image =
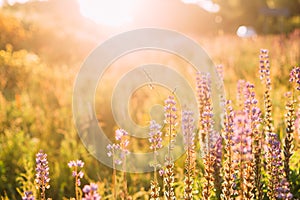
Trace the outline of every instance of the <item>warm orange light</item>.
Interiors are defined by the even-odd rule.
[[[132,0],[78,0],[80,7],[81,14],[86,17],[100,24],[105,25],[118,27],[119,26],[130,23],[132,21],[132,17],[130,13],[132,9],[132,4],[133,4]]]

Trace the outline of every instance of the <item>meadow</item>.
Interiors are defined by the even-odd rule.
[[[39,55],[24,49],[16,49],[10,45],[6,45],[5,49],[0,51],[0,88],[0,199],[38,199],[100,199],[141,199],[176,199],[210,199],[299,199],[300,189],[299,141],[300,137],[299,114],[299,69],[300,57],[299,30],[287,35],[268,35],[245,39],[239,38],[233,35],[221,35],[213,37],[191,36],[205,49],[216,65],[222,65],[219,71],[224,83],[226,94],[224,98],[225,112],[221,132],[217,134],[212,131],[212,113],[209,78],[206,74],[189,73],[190,78],[195,88],[194,92],[199,99],[199,110],[190,111],[183,109],[172,95],[172,91],[159,90],[159,98],[145,88],[131,100],[131,117],[138,123],[149,126],[149,136],[151,140],[137,141],[131,140],[126,131],[116,125],[109,107],[110,103],[109,92],[113,84],[128,68],[115,72],[113,66],[104,79],[108,87],[97,95],[96,108],[99,124],[115,144],[107,149],[116,166],[125,161],[127,152],[139,150],[142,145],[145,151],[157,151],[164,144],[168,149],[168,155],[164,166],[152,164],[156,172],[140,174],[126,173],[106,167],[88,153],[77,134],[72,117],[72,86],[83,59],[89,52],[78,54],[78,58],[71,62],[49,63]],[[184,63],[168,55],[152,53],[148,56],[133,56],[117,64],[125,66],[132,62],[136,63],[152,60],[175,65],[185,73]],[[163,128],[150,118],[148,111],[149,105],[154,102],[166,107],[165,112],[166,120]],[[176,161],[172,159],[172,142],[176,134],[183,134],[186,154]],[[199,114],[199,121],[192,120],[195,114]],[[202,152],[199,157],[195,152]]]

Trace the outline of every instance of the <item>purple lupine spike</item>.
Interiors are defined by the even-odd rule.
[[[84,175],[84,173],[80,170],[78,169],[83,168],[84,164],[84,162],[80,160],[73,160],[68,163],[68,167],[72,169],[72,176],[75,177],[76,181],[76,185],[79,186],[81,185],[80,179],[82,179]]]
[[[300,90],[300,67],[293,67],[293,68],[290,73],[290,76],[289,81],[292,83],[294,83],[297,90]]]
[[[153,120],[150,123],[150,128],[149,137],[150,135],[149,141],[151,144],[150,149],[156,152],[158,149],[162,148],[162,132],[159,130],[161,130],[161,126]]]
[[[201,149],[203,154],[208,153],[209,149],[213,148],[215,140],[214,139],[216,138],[213,131],[214,120],[213,119],[213,112],[211,96],[211,85],[210,74],[208,73],[203,73],[199,72],[197,75],[197,94],[198,98],[199,114],[199,141],[201,141]]]
[[[168,139],[168,151],[165,159],[166,161],[166,165],[164,169],[165,174],[164,175],[164,184],[165,190],[164,194],[167,199],[174,199],[175,197],[174,186],[173,188],[174,180],[174,172],[173,174],[174,162],[172,156],[172,151],[174,147],[175,139],[177,133],[176,128],[178,124],[177,121],[177,117],[176,110],[177,112],[176,106],[176,102],[174,96],[169,96],[165,101],[165,107],[164,105],[165,115],[165,119],[164,121],[167,128],[166,133],[167,134],[165,134]]]
[[[71,160],[73,161],[69,161],[68,166],[71,170],[72,168],[72,175],[75,179],[75,189],[76,199],[79,199],[80,191],[79,187],[81,184],[81,179],[83,178],[84,174],[80,169],[83,168],[84,164],[84,162],[80,160]]]
[[[270,89],[271,87],[270,69],[270,67],[268,51],[267,49],[261,49],[259,59],[260,57],[260,62],[259,60],[260,66],[260,79],[265,83],[267,88]]]
[[[166,137],[169,137],[168,154],[168,158],[166,159],[171,159],[170,155],[171,151],[174,147],[174,145],[176,134],[176,128],[178,124],[177,121],[177,117],[176,110],[177,112],[176,103],[174,96],[169,96],[165,101],[165,107],[164,105],[165,114],[165,118],[164,122],[167,126]]]
[[[124,157],[129,154],[129,152],[127,148],[129,143],[129,141],[126,136],[130,135],[123,129],[117,129],[115,133],[116,133],[116,140],[121,142],[119,143],[121,152],[120,157]]]
[[[234,147],[233,152],[239,155],[241,155],[242,159],[241,161],[249,160],[253,159],[251,147],[252,140],[251,135],[251,125],[246,113],[242,111],[236,113],[235,117],[233,122],[234,134],[232,139],[236,145],[234,145]]]
[[[182,120],[183,133],[184,139],[185,149],[191,148],[189,149],[194,149],[194,145],[195,133],[194,131],[195,127],[194,123],[193,112],[192,111],[183,111]]]
[[[84,194],[84,198],[83,196],[82,200],[100,200],[101,198],[101,197],[98,193],[98,191],[97,193],[98,188],[97,184],[93,183],[89,184],[91,185],[85,185],[82,190]]]
[[[272,184],[272,188],[274,192],[274,196],[278,199],[292,199],[292,196],[290,192],[289,185],[289,184],[283,176],[284,172],[283,169],[283,165],[281,153],[281,146],[277,134],[273,133],[269,135],[268,141],[268,145],[269,143],[268,150],[268,154],[269,160],[267,161],[271,163],[269,164],[270,168],[270,174],[272,177],[272,182],[269,184]]]
[[[36,155],[36,178],[35,180],[37,188],[41,190],[41,199],[45,199],[45,190],[50,188],[49,182],[50,182],[49,174],[49,170],[47,158],[47,154],[43,153],[43,152],[41,149]]]
[[[115,138],[118,143],[108,144],[107,147],[108,152],[107,153],[108,157],[112,157],[115,164],[120,165],[122,164],[124,158],[130,153],[128,149],[127,148],[129,144],[129,140],[127,139],[128,133],[123,129],[117,129],[115,132]]]
[[[34,200],[35,199],[33,195],[33,192],[31,191],[28,191],[24,192],[24,197],[23,195],[22,200]]]
[[[195,157],[196,159],[195,152],[195,146],[194,142],[195,136],[195,128],[194,121],[193,112],[188,110],[184,110],[182,114],[182,127],[184,140],[184,144],[187,156],[185,162],[185,170],[184,175],[185,173],[184,186],[184,199],[193,199],[193,185],[194,181],[195,161]]]
[[[205,166],[204,171],[205,171],[204,176],[205,180],[202,193],[203,199],[209,199],[211,195],[211,191],[213,187],[213,176],[214,170],[213,165],[215,161],[215,157],[212,153],[212,150],[215,144],[216,140],[215,132],[213,130],[214,121],[212,117],[213,117],[213,111],[211,95],[211,81],[209,73],[204,73],[198,72],[196,81],[197,87],[197,92],[199,112],[199,139],[201,146],[201,151],[203,159],[203,162]]]
[[[289,182],[284,178],[283,178],[280,183],[280,186],[276,189],[277,193],[277,197],[278,199],[287,200],[293,199],[293,195],[290,193],[289,186]]]

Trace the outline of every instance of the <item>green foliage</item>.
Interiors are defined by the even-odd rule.
[[[33,196],[37,196],[36,193],[36,187],[34,183],[35,175],[35,173],[34,168],[35,170],[34,161],[33,163],[31,159],[25,158],[23,159],[24,167],[24,172],[20,173],[16,180],[19,186],[19,188],[17,188],[18,193],[22,196],[26,191],[31,191],[33,192]]]
[[[11,130],[7,130],[2,132],[0,136],[0,142],[1,140],[0,147],[1,151],[0,152],[0,160],[2,161],[1,165],[0,186],[0,191],[1,191],[0,195],[8,194],[10,199],[16,199],[18,194],[15,188],[19,187],[18,177],[23,173],[24,173],[25,169],[26,161],[24,164],[24,158],[33,159],[35,154],[37,150],[36,148],[38,140],[30,137],[26,134],[22,132],[19,132]]]

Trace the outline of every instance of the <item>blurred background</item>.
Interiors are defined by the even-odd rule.
[[[189,36],[201,45],[216,64],[222,64],[224,68],[224,82],[228,99],[235,99],[236,82],[240,79],[245,79],[260,87],[258,71],[258,55],[261,48],[270,49],[273,84],[274,113],[282,113],[274,117],[277,132],[283,131],[284,115],[283,91],[290,89],[287,83],[290,69],[300,63],[300,0],[294,0],[171,0],[56,0],[0,0],[0,174],[0,196],[6,196],[10,199],[20,199],[19,193],[34,188],[35,155],[41,147],[48,156],[50,168],[51,187],[46,194],[54,199],[74,196],[73,179],[67,165],[69,160],[81,159],[86,163],[84,183],[96,180],[105,195],[110,183],[111,169],[105,167],[88,153],[77,135],[72,116],[72,94],[74,81],[82,63],[92,50],[108,38],[124,31],[145,27],[154,27],[171,29]],[[152,62],[173,66],[193,81],[195,77],[188,64],[175,56],[160,52],[145,52],[141,51],[125,56],[111,66],[101,81],[107,87],[97,90],[96,110],[99,124],[111,139],[116,127],[110,108],[111,91],[115,83],[123,74],[134,66]],[[145,87],[133,94],[130,100],[132,118],[137,124],[149,125],[149,105],[162,104],[168,92],[161,88],[154,92]],[[149,174],[141,175],[129,175],[130,194],[149,189]],[[146,141],[132,141],[131,150],[150,147]],[[88,117],[82,127],[87,132],[92,129]],[[258,89],[259,100],[262,98],[262,91]]]

